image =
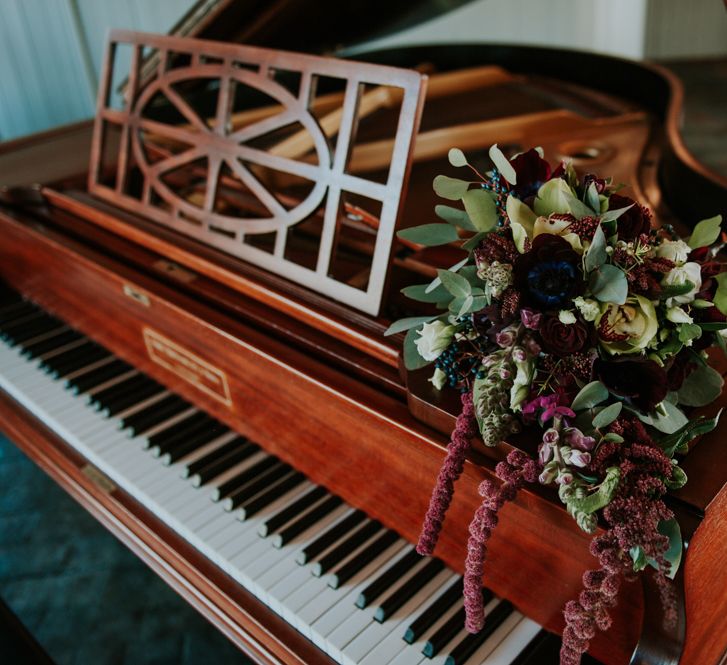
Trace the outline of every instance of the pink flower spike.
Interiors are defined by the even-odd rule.
[[[458,418],[447,449],[447,454],[438,475],[427,512],[425,516],[417,547],[417,552],[422,555],[431,555],[435,547],[447,511],[451,502],[454,492],[454,484],[461,474],[463,470],[466,454],[470,447],[472,437],[476,434],[477,428],[474,407],[471,394],[462,394],[462,410]]]

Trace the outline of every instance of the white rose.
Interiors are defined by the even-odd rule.
[[[663,241],[656,249],[656,255],[659,257],[668,259],[680,265],[686,262],[691,249],[687,243],[680,239],[675,241]]]
[[[701,267],[698,263],[692,262],[688,262],[681,266],[677,266],[667,273],[662,281],[662,286],[680,286],[684,284],[688,281],[694,285],[690,291],[681,295],[668,298],[666,302],[667,307],[671,307],[675,304],[685,304],[694,300],[697,292],[701,289]]]
[[[573,302],[581,314],[586,321],[593,321],[600,315],[600,307],[597,301],[590,299],[586,299],[580,296],[576,297]]]
[[[677,306],[673,306],[668,309],[666,313],[666,318],[670,321],[678,324],[685,323],[689,324],[693,323],[692,317],[687,314],[682,308]]]
[[[436,368],[432,376],[429,380],[437,390],[441,390],[445,385],[447,381],[447,376],[445,372],[440,368]]]
[[[424,323],[420,331],[418,331],[420,336],[415,341],[419,354],[424,360],[431,361],[435,361],[449,345],[455,332],[455,327],[438,320],[429,323]]]

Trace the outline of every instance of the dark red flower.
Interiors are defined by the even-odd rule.
[[[551,168],[548,162],[542,158],[535,149],[531,149],[526,152],[520,154],[511,160],[511,164],[516,172],[517,178],[517,183],[513,189],[523,199],[537,192],[541,185],[551,178]]]
[[[667,372],[668,390],[673,391],[678,391],[686,378],[696,366],[691,354],[686,348],[675,356],[670,364],[667,368]]]
[[[560,357],[566,356],[581,351],[588,340],[589,334],[587,326],[579,320],[571,324],[565,324],[560,321],[557,315],[547,315],[539,330],[545,350]]]
[[[667,396],[668,386],[666,370],[653,361],[643,358],[621,357],[607,360],[597,359],[594,365],[594,373],[610,392],[618,396],[627,398],[638,408],[648,413]]]
[[[537,309],[559,309],[583,290],[583,279],[580,270],[580,258],[567,241],[559,236],[548,234],[540,234],[533,241],[531,250],[519,256],[514,265],[513,273],[514,285],[522,295],[524,301]]]
[[[632,241],[636,239],[641,235],[649,232],[651,225],[651,212],[646,208],[637,203],[631,198],[616,194],[612,194],[609,198],[609,210],[616,210],[630,206],[632,206],[617,219],[617,232],[619,240],[627,241]]]

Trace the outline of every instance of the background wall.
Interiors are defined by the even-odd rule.
[[[189,8],[195,0],[0,0],[0,141],[92,116],[106,32],[110,27],[127,28],[166,33]],[[506,0],[476,0],[441,17],[370,44],[365,47],[461,41],[528,43],[602,52],[634,58],[674,59],[727,56],[727,14],[722,0]],[[315,0],[309,3],[314,11]]]

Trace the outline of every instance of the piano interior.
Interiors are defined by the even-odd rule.
[[[123,33],[113,62],[109,60],[96,120],[0,146],[0,278],[5,282],[0,299],[0,424],[15,443],[240,648],[263,663],[548,663],[563,625],[561,607],[580,590],[581,573],[593,565],[586,538],[548,489],[526,489],[507,512],[491,545],[484,590],[493,618],[491,631],[474,638],[463,633],[459,589],[469,517],[479,502],[477,485],[492,474],[499,452],[477,448],[469,458],[434,559],[425,561],[411,553],[457,410],[456,398],[440,397],[421,373],[404,371],[400,356],[402,336],[383,337],[391,320],[433,311],[404,297],[401,288],[429,280],[461,258],[461,251],[448,245],[429,249],[393,237],[393,230],[433,220],[432,177],[446,171],[446,152],[455,145],[468,152],[476,169],[490,169],[486,150],[493,142],[512,154],[538,143],[551,161],[570,158],[578,170],[610,173],[653,209],[660,222],[685,227],[708,211],[727,209],[727,181],[709,172],[688,154],[677,131],[680,84],[662,68],[584,53],[576,60],[559,50],[488,45],[413,47],[359,54],[320,73],[318,58],[296,70],[295,56],[264,51],[269,87],[254,87],[256,49]],[[652,587],[640,581],[623,587],[611,631],[594,638],[590,652],[601,663],[719,663],[727,646],[724,555],[727,502],[723,429],[701,439],[682,464],[692,481],[670,498],[690,545],[679,578],[681,620],[679,634],[662,635]],[[224,29],[231,3],[219,3],[224,11],[198,22],[190,35],[234,42],[240,35]],[[367,82],[367,75],[405,71],[408,83]],[[318,179],[323,163],[340,167],[326,194]],[[245,44],[281,46],[263,30],[244,35]],[[598,91],[588,84],[588,71],[604,72]],[[230,157],[229,142],[243,144],[250,152]],[[293,103],[304,104],[306,121],[290,113]],[[527,447],[533,443],[520,436],[508,445]]]

